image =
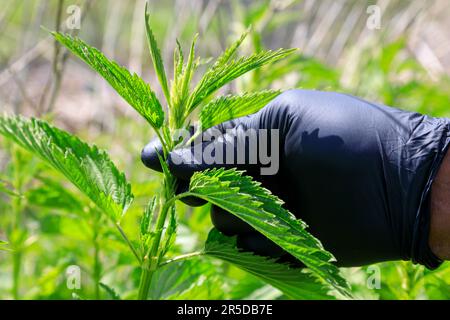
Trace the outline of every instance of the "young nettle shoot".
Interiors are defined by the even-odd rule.
[[[238,251],[234,239],[225,237],[216,230],[211,231],[204,249],[180,258],[192,258],[200,256],[212,256],[233,264],[279,289],[287,296],[293,298],[326,298],[331,290],[348,297],[348,285],[332,262],[334,257],[323,248],[319,241],[305,230],[306,226],[283,207],[279,199],[243,173],[234,169],[213,169],[195,173],[191,179],[189,189],[186,193],[176,194],[177,180],[168,169],[166,162],[169,152],[176,148],[179,141],[174,139],[176,130],[188,127],[196,110],[201,129],[207,129],[222,122],[257,112],[281,92],[269,90],[215,97],[219,89],[250,71],[275,62],[293,53],[297,49],[285,49],[261,51],[248,56],[238,57],[238,49],[250,31],[246,32],[217,58],[194,85],[193,80],[200,62],[195,52],[197,36],[192,40],[189,52],[185,55],[179,42],[174,52],[173,78],[169,81],[165,65],[150,23],[150,15],[146,7],[145,22],[148,44],[154,69],[166,101],[160,101],[149,84],[80,39],[58,32],[52,33],[54,38],[82,60],[104,78],[124,100],[148,122],[161,142],[163,149],[160,160],[163,171],[160,193],[151,198],[143,213],[140,226],[133,237],[127,236],[121,227],[121,220],[132,202],[133,197],[129,183],[109,158],[107,153],[85,143],[78,138],[39,120],[19,117],[0,117],[0,133],[38,156],[60,172],[94,203],[100,211],[114,224],[134,255],[141,268],[141,277],[137,295],[137,299],[147,299],[155,272],[173,261],[178,261],[177,257],[166,258],[177,232],[176,201],[188,196],[195,196],[216,205],[243,220],[307,266],[305,270],[294,269],[266,258]],[[129,239],[138,239],[139,245]],[[245,208],[244,214],[239,208]]]

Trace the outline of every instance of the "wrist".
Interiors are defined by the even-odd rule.
[[[443,260],[450,260],[450,150],[448,150],[438,171],[435,181],[433,182],[431,194],[431,215],[429,241],[428,239],[430,248],[436,256]]]

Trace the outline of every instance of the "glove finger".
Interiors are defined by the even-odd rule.
[[[253,233],[241,234],[237,236],[237,247],[242,250],[252,252],[258,255],[274,258],[278,258],[284,253],[283,249],[267,238],[259,232],[251,232]]]
[[[204,200],[197,197],[192,196],[183,197],[183,198],[179,200],[192,207],[197,207],[205,205],[207,202]],[[177,195],[188,191],[189,189],[189,181],[179,179],[178,182],[176,193]]]
[[[251,125],[256,121],[250,117],[245,117],[230,121],[214,127],[207,130],[195,140],[193,145],[173,150],[168,157],[168,163],[170,170],[176,177],[187,180],[196,172],[205,170],[211,168],[235,168],[247,171],[247,174],[253,175],[258,172],[261,165],[258,155],[259,137],[257,130],[249,130]]]
[[[162,172],[162,170],[160,162],[158,156],[158,154],[162,155],[163,154],[163,150],[162,145],[158,138],[159,137],[154,137],[143,149],[141,153],[141,160],[145,166],[153,170],[160,172]]]
[[[290,267],[295,268],[305,268],[306,266],[300,261],[290,254],[285,251],[271,240],[267,238],[259,232],[255,232],[251,233],[243,234],[237,236],[237,247],[242,250],[254,253],[254,254],[274,259],[280,263],[287,263]]]
[[[255,229],[245,222],[239,218],[217,206],[213,205],[210,213],[212,222],[215,227],[221,232],[225,235],[231,236],[253,232],[255,232]]]
[[[159,139],[156,135],[155,137],[151,139],[149,143],[145,146],[141,152],[141,160],[145,166],[158,172],[162,172],[162,170],[158,155],[163,155],[163,148]],[[190,137],[194,134],[194,126],[189,127],[188,137],[185,137],[186,139]]]

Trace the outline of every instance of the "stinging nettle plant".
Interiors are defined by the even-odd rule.
[[[334,257],[323,248],[320,242],[306,231],[306,225],[282,207],[282,202],[250,177],[234,169],[213,169],[195,173],[191,179],[188,192],[175,194],[177,182],[165,163],[170,151],[177,147],[178,142],[174,138],[176,129],[187,128],[193,112],[199,109],[199,127],[205,130],[224,121],[254,113],[260,109],[281,92],[272,90],[238,95],[230,95],[214,98],[214,94],[225,85],[246,73],[279,60],[292,53],[297,49],[281,49],[274,51],[263,51],[244,57],[236,58],[237,50],[247,35],[247,31],[215,60],[196,85],[192,85],[193,76],[201,61],[195,55],[195,36],[186,57],[179,42],[174,53],[173,78],[169,83],[160,51],[150,25],[150,18],[146,7],[145,22],[149,47],[154,68],[163,92],[165,104],[160,102],[149,84],[105,56],[101,52],[78,39],[58,32],[52,33],[55,39],[81,59],[105,79],[151,126],[162,144],[163,152],[160,157],[163,174],[160,193],[154,196],[143,211],[140,226],[136,233],[139,245],[129,239],[121,227],[121,220],[134,199],[130,185],[105,152],[82,141],[77,137],[37,119],[26,119],[20,116],[0,116],[0,133],[39,157],[62,174],[93,202],[98,209],[113,223],[134,255],[141,268],[141,277],[137,298],[148,299],[152,279],[157,269],[163,268],[172,261],[202,255],[215,257],[230,263],[252,274],[282,291],[289,298],[331,298],[336,295],[350,297],[348,285],[332,262]],[[226,237],[214,228],[210,233],[202,252],[168,259],[167,254],[174,241],[177,230],[177,219],[174,202],[188,196],[196,196],[224,209],[243,220],[306,265],[306,269],[295,269],[271,259],[240,251],[236,247],[235,239]]]

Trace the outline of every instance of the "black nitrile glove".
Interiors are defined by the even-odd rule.
[[[434,118],[368,102],[349,95],[329,92],[290,90],[280,95],[256,114],[225,123],[216,127],[223,132],[227,129],[234,128],[233,132],[226,133],[228,138],[242,139],[243,129],[279,129],[279,171],[274,175],[260,175],[260,163],[255,165],[227,165],[245,169],[257,180],[283,200],[290,211],[309,225],[309,231],[320,239],[326,249],[335,254],[338,266],[356,266],[390,260],[410,260],[435,269],[441,262],[431,251],[428,245],[429,221],[429,198],[431,185],[450,142],[450,119]],[[238,235],[238,245],[259,254],[283,258],[287,255],[277,246],[250,228],[247,224],[218,208],[213,208],[211,217],[214,225],[226,235]],[[207,165],[203,163],[192,163],[174,164],[192,153],[190,148],[172,151],[168,160],[170,171],[180,179],[180,188],[185,188],[189,177],[196,171],[219,165]],[[142,161],[150,168],[160,170],[155,150],[156,143],[151,143],[142,151]],[[215,139],[214,144],[226,144],[229,139]]]

